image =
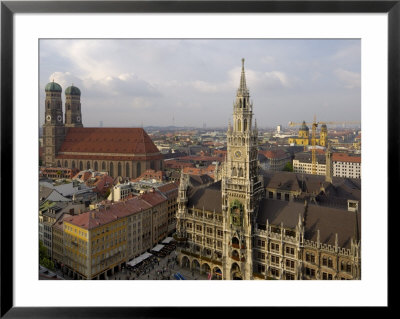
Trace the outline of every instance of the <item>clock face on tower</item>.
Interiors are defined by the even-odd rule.
[[[237,152],[236,150],[234,154],[236,158],[240,158],[241,157],[241,153],[238,149]]]
[[[46,118],[47,121],[51,121],[51,115],[47,115]]]

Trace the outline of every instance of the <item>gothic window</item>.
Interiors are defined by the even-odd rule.
[[[118,176],[122,176],[122,169],[120,161],[118,164]]]
[[[75,167],[75,161],[72,161],[72,169],[76,168]]]
[[[94,163],[94,170],[97,171],[98,171],[98,163],[96,160]]]
[[[87,169],[90,169],[90,162],[88,160],[87,165]]]
[[[327,257],[326,258],[324,255],[323,260],[322,262],[323,266],[327,266]]]
[[[57,167],[61,167],[61,164],[59,160],[57,163]]]
[[[137,164],[137,170],[136,168],[137,172],[137,177],[141,175],[141,164],[139,161]]]
[[[155,168],[154,161],[151,161],[150,164],[150,168],[154,170]]]
[[[233,237],[232,240],[232,245],[237,245],[238,246],[239,245],[239,241],[237,237]]]
[[[239,100],[239,107],[242,108],[242,100]]]
[[[47,108],[50,109],[50,102],[47,103]]]
[[[247,119],[244,119],[244,131],[247,131]]]
[[[79,164],[79,168],[82,172],[83,168],[83,164],[81,160]]]
[[[331,257],[329,257],[328,260],[328,267],[333,268],[333,261]]]
[[[232,170],[232,176],[236,176],[237,174],[237,172],[235,166]]]
[[[241,131],[241,121],[239,118],[237,121],[237,130],[240,131]]]
[[[111,176],[115,175],[113,173],[113,164],[111,161],[110,166],[110,171],[109,169],[110,173],[110,177]]]
[[[130,170],[129,163],[126,163],[125,175],[128,177],[130,177]]]
[[[106,163],[104,162],[102,162],[102,170],[106,170]]]
[[[64,166],[65,167],[67,168],[68,167],[68,163],[69,162],[65,161]]]
[[[238,175],[238,177],[243,177],[243,169],[241,168],[239,168]]]

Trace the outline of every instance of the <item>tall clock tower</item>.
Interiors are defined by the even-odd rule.
[[[80,98],[81,96],[81,91],[76,87],[72,85],[68,87],[65,91],[65,99],[66,97],[65,106],[65,127],[83,127],[82,123],[81,108]]]
[[[45,121],[43,127],[44,156],[44,161],[43,165],[46,167],[54,167],[58,166],[55,160],[56,155],[60,148],[65,136],[65,129],[63,120],[62,101],[61,96],[62,90],[61,86],[53,81],[47,84],[45,88],[46,97],[45,100]]]
[[[244,67],[244,59],[242,59],[242,68],[240,82],[233,108],[233,125],[229,124],[227,135],[227,156],[222,175],[222,201],[224,232],[223,257],[224,279],[241,279],[248,280],[252,279],[252,236],[256,218],[255,213],[263,191],[261,179],[258,175],[258,129],[252,120],[253,114],[253,107],[246,83]]]

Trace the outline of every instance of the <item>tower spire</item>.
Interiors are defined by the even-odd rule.
[[[246,95],[248,94],[248,90],[247,88],[245,75],[244,64],[245,59],[243,57],[242,59],[242,68],[240,81],[240,85],[238,91],[238,95]]]

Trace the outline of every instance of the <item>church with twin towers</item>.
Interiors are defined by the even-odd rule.
[[[338,280],[361,279],[361,251],[359,206],[348,205],[346,201],[344,207],[316,204],[327,196],[331,198],[348,185],[346,179],[332,178],[329,171],[326,176],[308,176],[301,183],[295,173],[287,172],[269,173],[261,170],[258,163],[258,131],[256,122],[253,118],[253,105],[246,82],[244,60],[243,58],[239,85],[233,107],[233,122],[229,124],[227,132],[227,155],[224,163],[217,169],[215,182],[205,185],[192,185],[188,176],[182,173],[178,193],[178,206],[175,238],[177,242],[178,259],[180,266],[198,272],[209,275],[209,278],[227,280],[265,280],[272,279],[295,280]]]
[[[47,167],[59,167],[83,170],[90,169],[107,172],[111,177],[138,178],[146,169],[163,170],[163,156],[143,128],[104,128],[84,127],[83,123],[81,99],[81,92],[79,88],[72,85],[65,89],[65,101],[63,110],[62,87],[53,80],[45,86],[45,121],[43,125],[43,143],[42,166]]]

